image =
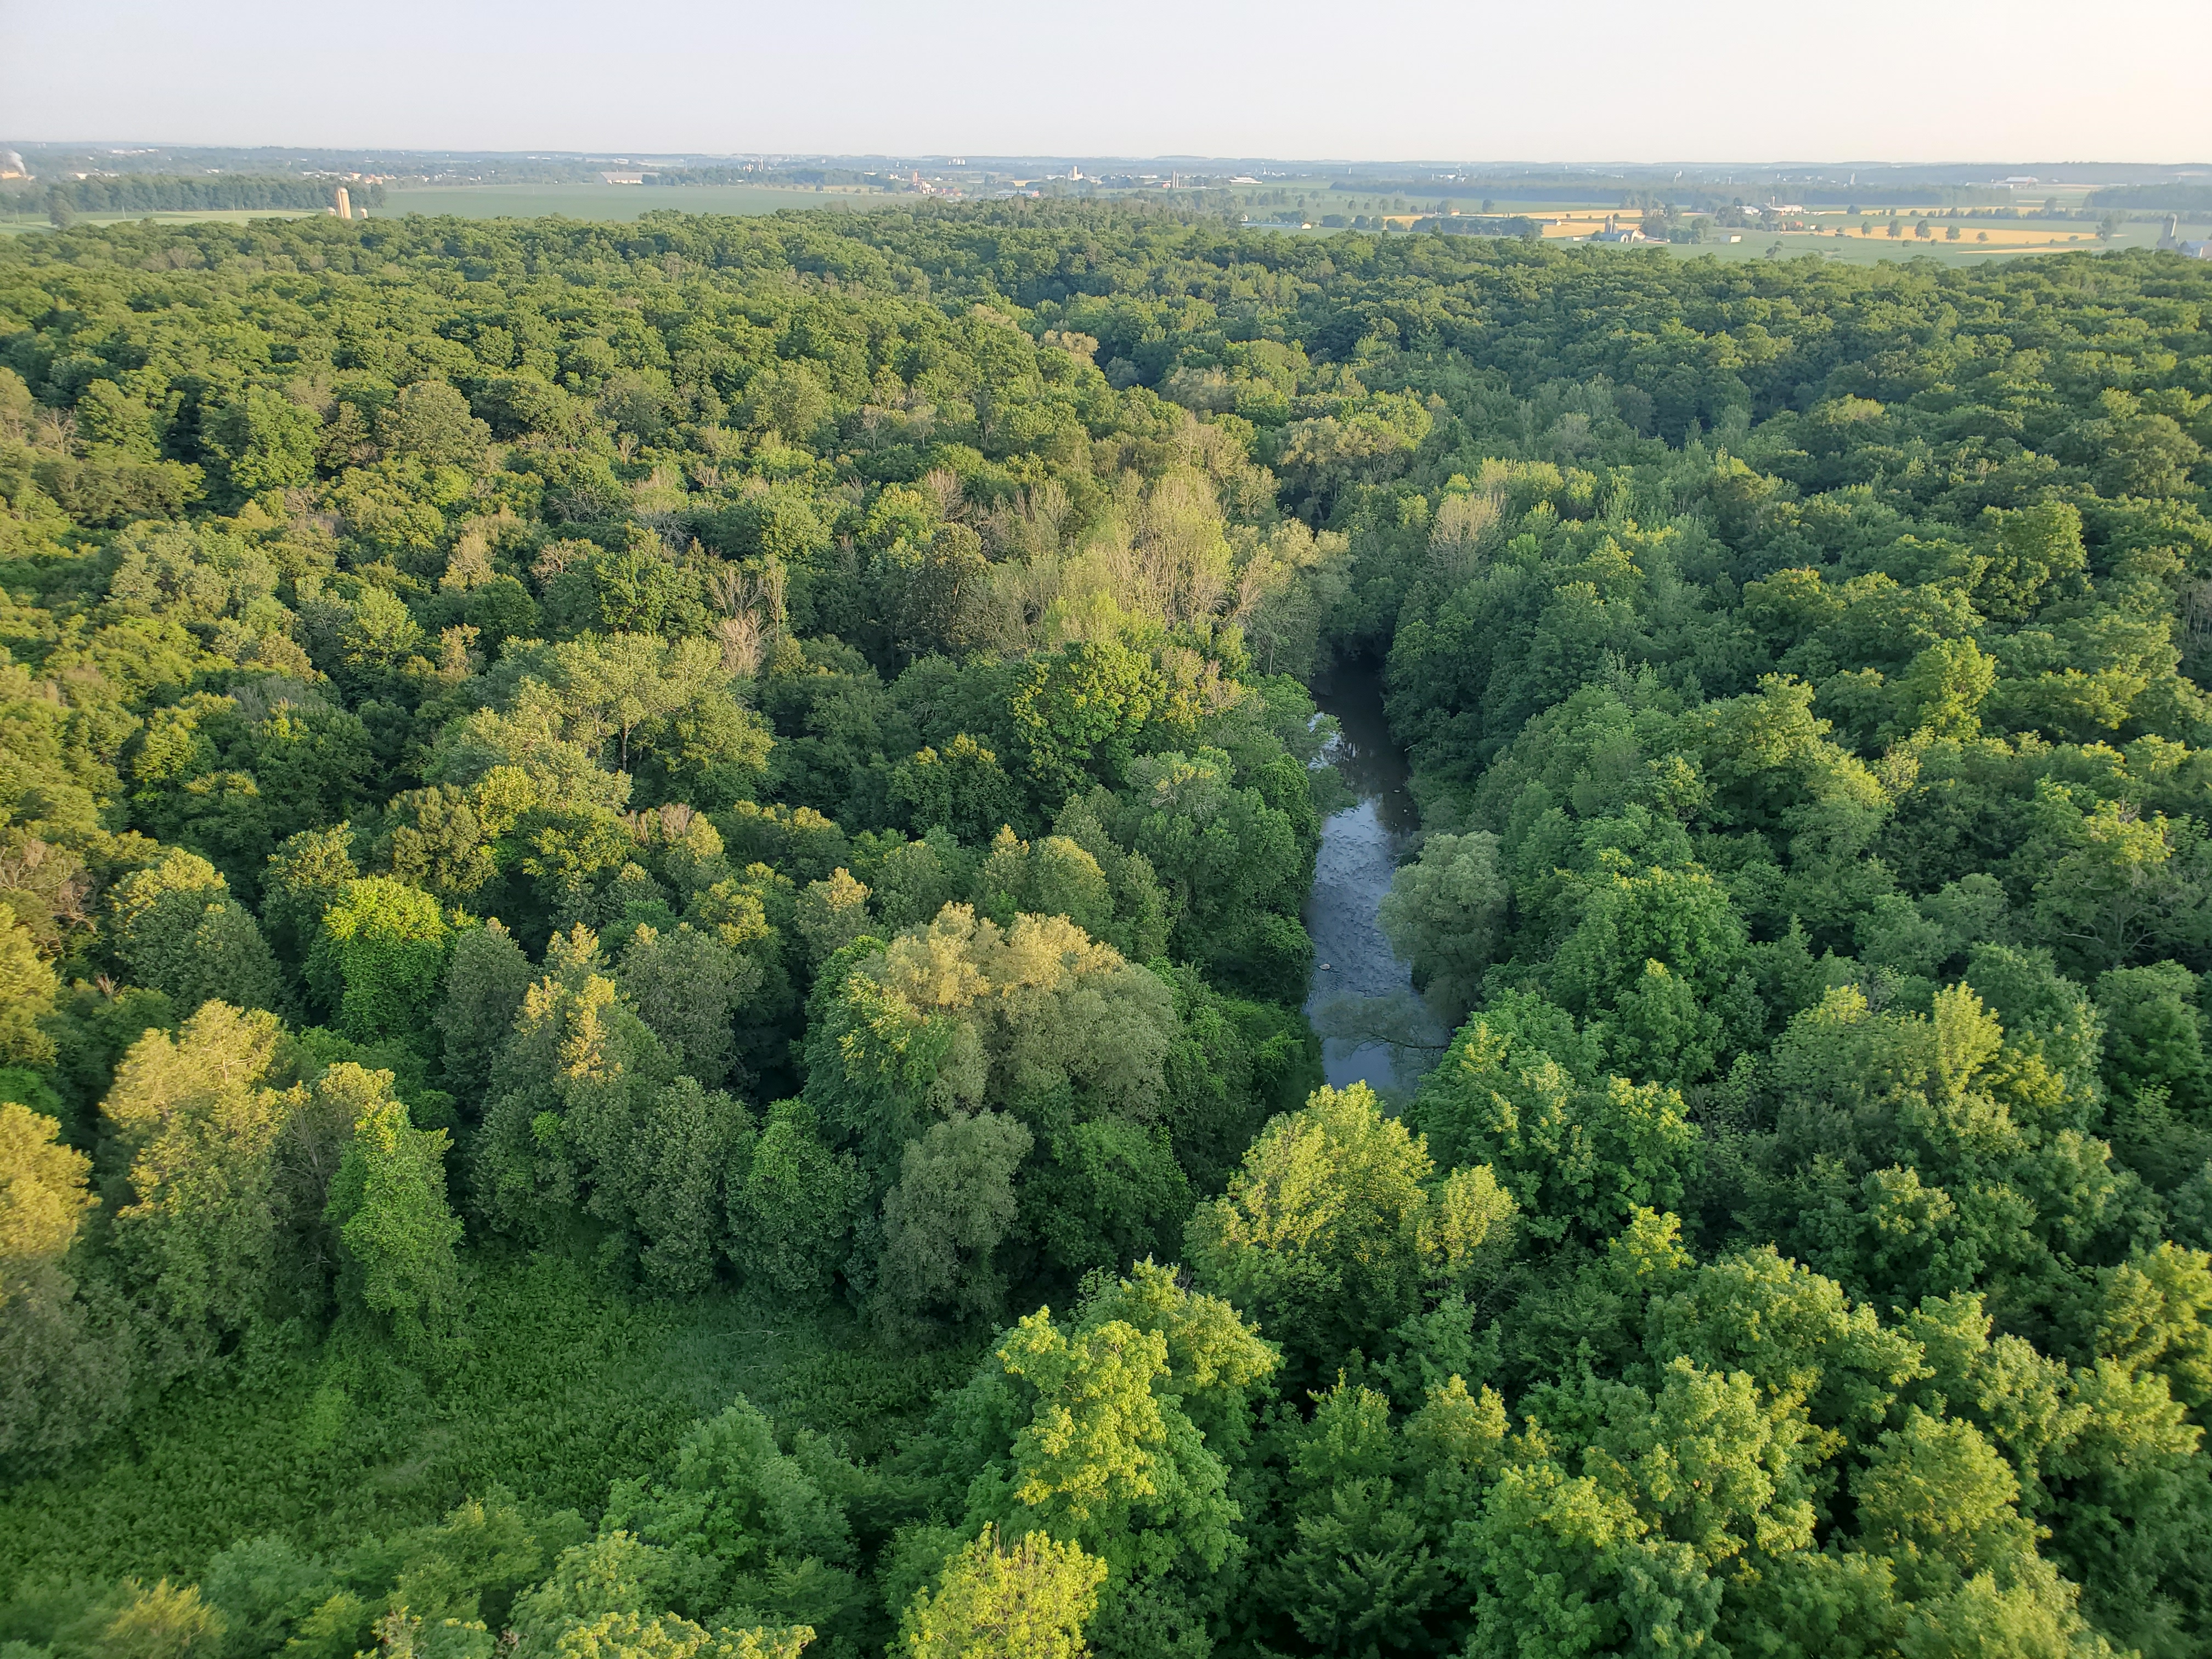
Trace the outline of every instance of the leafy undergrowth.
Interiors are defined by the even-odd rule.
[[[888,1352],[839,1316],[769,1309],[729,1293],[653,1304],[609,1287],[586,1265],[555,1256],[483,1254],[472,1289],[471,1346],[448,1377],[430,1388],[344,1340],[240,1358],[205,1386],[179,1385],[113,1438],[49,1477],[19,1482],[0,1495],[0,1582],[198,1575],[210,1555],[240,1537],[276,1532],[314,1552],[435,1520],[465,1496],[501,1483],[529,1505],[598,1514],[612,1479],[642,1473],[666,1458],[688,1427],[741,1392],[781,1419],[841,1435],[862,1455],[879,1455],[936,1392],[973,1367],[972,1349]]]

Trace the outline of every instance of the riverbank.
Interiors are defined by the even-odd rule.
[[[1400,860],[1420,828],[1407,755],[1391,735],[1383,708],[1380,664],[1361,661],[1342,665],[1309,687],[1319,710],[1336,721],[1337,732],[1325,754],[1357,799],[1326,820],[1304,920],[1315,945],[1315,967],[1304,1012],[1323,1038],[1324,1072],[1330,1085],[1341,1087],[1363,1080],[1383,1094],[1411,1087],[1417,1076],[1382,1032],[1426,1040],[1431,1024],[1413,989],[1408,966],[1395,953],[1376,919]]]

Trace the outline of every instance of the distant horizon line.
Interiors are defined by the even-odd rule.
[[[143,138],[50,138],[0,137],[0,148],[235,152],[243,154],[357,153],[401,156],[607,161],[641,165],[657,160],[672,162],[776,161],[931,162],[972,166],[1043,161],[1224,165],[1253,163],[1326,167],[1508,168],[1557,171],[1821,168],[1882,169],[1992,167],[2204,169],[2212,179],[2212,160],[2073,159],[1964,157],[1898,161],[1853,159],[1687,159],[1563,161],[1553,159],[1333,156],[1094,151],[865,150],[858,151],[764,148],[723,150],[633,148],[625,155],[612,146],[584,149],[533,147],[514,149],[363,143],[231,143]]]

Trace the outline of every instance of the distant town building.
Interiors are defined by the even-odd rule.
[[[643,185],[647,181],[648,175],[641,172],[617,172],[609,171],[599,173],[603,183],[611,185]]]

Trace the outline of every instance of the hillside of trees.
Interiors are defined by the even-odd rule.
[[[1053,203],[968,210],[497,225],[420,219],[80,228],[0,246],[0,1659],[101,1656],[1031,1656],[2201,1655],[2212,1650],[2212,1066],[2203,975],[2212,964],[2212,269],[2149,252],[1944,268],[1705,261],[1442,235],[1302,239]],[[1361,662],[1381,672],[1424,814],[1382,919],[1451,1039],[1402,1099],[1322,1085],[1301,910],[1337,781],[1307,683]]]

